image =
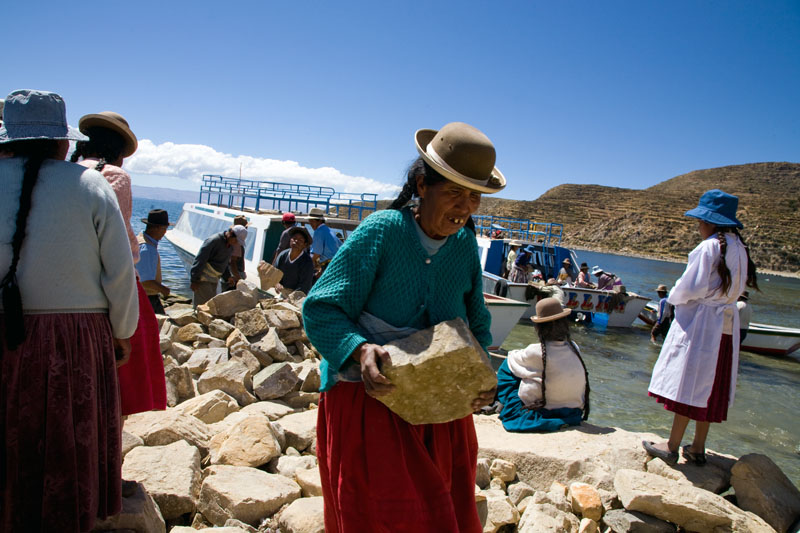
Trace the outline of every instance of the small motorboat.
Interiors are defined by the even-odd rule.
[[[484,301],[491,315],[492,320],[491,324],[492,344],[489,349],[494,350],[498,349],[529,307],[527,303],[507,298],[484,292]]]

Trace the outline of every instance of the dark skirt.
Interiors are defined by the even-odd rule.
[[[136,331],[131,340],[131,354],[128,362],[118,369],[121,400],[121,412],[123,416],[151,410],[162,410],[166,408],[166,390],[163,360],[160,350],[160,340],[158,322],[142,284],[137,281],[139,309],[139,318]]]
[[[657,402],[664,404],[665,409],[696,421],[720,423],[726,420],[730,397],[731,378],[732,372],[732,353],[733,349],[732,336],[723,334],[720,345],[712,390],[706,407],[697,407],[674,401],[652,393],[647,393],[652,397],[656,398]]]
[[[324,500],[325,531],[329,533],[376,532],[438,533],[445,532],[478,533],[482,531],[476,508],[474,492],[478,445],[472,415],[444,424],[412,425],[404,421],[379,402],[366,394],[363,383],[340,382],[320,397],[317,426],[317,450]]]
[[[0,480],[0,532],[32,532],[45,531],[74,532],[91,530],[96,517],[104,518],[121,510],[121,428],[117,373],[110,323],[105,313],[25,315],[26,339],[15,351],[4,350],[0,356]],[[4,320],[0,314],[0,335],[4,335]]]

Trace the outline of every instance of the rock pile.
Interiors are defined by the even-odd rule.
[[[96,531],[122,531],[186,533],[206,528],[223,533],[320,533],[324,531],[320,476],[316,456],[316,407],[319,397],[319,355],[304,334],[301,311],[304,294],[295,292],[284,297],[272,292],[266,297],[247,281],[240,281],[237,289],[220,294],[195,311],[186,303],[171,305],[160,320],[169,409],[137,414],[126,419],[123,437],[123,478],[139,482],[133,495],[124,499],[123,513],[97,524]],[[496,415],[474,415],[480,449],[475,496],[485,533],[691,531],[785,532],[800,516],[800,493],[770,460],[763,456],[731,457],[712,453],[706,467],[683,464],[673,466],[648,458],[639,442],[659,437],[584,424],[580,427],[551,434],[507,434]],[[448,365],[435,365],[443,383],[447,381]]]

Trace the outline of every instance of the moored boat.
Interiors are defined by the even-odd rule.
[[[491,315],[492,319],[491,325],[492,345],[488,348],[494,350],[499,348],[523,315],[528,310],[529,304],[512,299],[507,298],[484,292],[484,302]]]

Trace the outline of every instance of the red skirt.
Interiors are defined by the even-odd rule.
[[[650,396],[656,398],[657,402],[664,404],[665,409],[696,421],[720,423],[726,420],[730,397],[730,393],[732,366],[732,356],[733,348],[732,335],[722,334],[712,390],[706,407],[700,407],[692,406],[671,400],[655,394],[648,392]]]
[[[16,351],[8,351],[4,344],[4,322],[0,331],[0,457],[0,532],[32,532],[47,531],[74,532],[91,530],[95,519],[118,513],[121,508],[121,428],[117,376],[111,328],[106,314],[98,313],[25,315],[26,338]]]
[[[411,425],[404,421],[381,403],[366,394],[363,384],[341,382],[320,396],[317,426],[317,450],[324,500],[325,529],[327,533],[380,533],[387,532],[440,533],[444,532],[481,533],[481,528],[474,497],[478,443],[471,415],[445,424]]]
[[[157,319],[142,284],[137,280],[139,311],[138,325],[135,334],[130,340],[132,349],[129,361],[118,369],[122,416],[152,410],[164,410],[166,406],[166,387],[163,360],[160,350],[160,337]]]

